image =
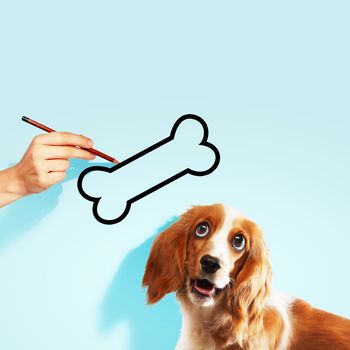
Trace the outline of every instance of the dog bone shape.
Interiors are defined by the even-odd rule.
[[[125,218],[129,212],[132,204],[140,199],[187,174],[198,176],[208,175],[216,169],[220,161],[220,154],[217,148],[207,141],[209,132],[207,125],[201,117],[190,113],[179,118],[173,126],[169,136],[112,167],[94,166],[87,168],[80,174],[77,184],[80,194],[86,199],[93,202],[92,212],[96,220],[104,224],[116,224]],[[103,198],[111,196],[112,189],[118,189],[118,194],[112,198],[112,206]],[[110,214],[105,214],[112,209],[112,218],[106,218]]]

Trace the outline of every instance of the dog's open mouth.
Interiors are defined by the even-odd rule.
[[[209,298],[213,298],[214,295],[216,290],[215,285],[208,280],[206,279],[199,279],[195,280],[191,281],[192,288],[192,292],[193,292],[202,297]]]

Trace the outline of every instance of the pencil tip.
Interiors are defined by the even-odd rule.
[[[118,164],[119,164],[119,161],[115,159],[114,158],[113,163]]]

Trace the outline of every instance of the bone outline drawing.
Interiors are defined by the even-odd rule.
[[[187,174],[198,176],[204,176],[209,174],[217,168],[220,162],[220,154],[217,148],[212,144],[208,142],[209,130],[207,124],[200,116],[192,114],[187,114],[180,117],[175,123],[172,128],[169,136],[121,162],[113,167],[93,166],[85,169],[80,175],[77,182],[78,192],[87,200],[93,202],[92,211],[96,220],[103,224],[111,225],[122,221],[128,214],[133,203],[150,194],[165,186]],[[215,158],[214,162],[208,169],[200,171],[193,170],[188,167],[138,194],[127,200],[125,208],[121,215],[113,219],[106,219],[100,216],[98,212],[98,205],[102,197],[93,197],[86,193],[83,188],[83,180],[86,175],[94,171],[100,171],[110,173],[112,173],[122,168],[162,146],[174,140],[176,132],[181,123],[186,120],[193,120],[201,124],[203,131],[203,136],[201,142],[197,145],[205,146],[213,151]]]

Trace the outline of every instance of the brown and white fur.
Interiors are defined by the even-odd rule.
[[[166,294],[176,291],[183,315],[182,329],[176,350],[213,350],[217,349],[272,350],[350,350],[350,320],[332,314],[315,308],[300,299],[292,298],[271,289],[271,268],[268,256],[268,251],[261,231],[257,225],[241,215],[233,209],[220,204],[216,204],[209,206],[195,206],[180,217],[181,218],[156,238],[150,253],[142,284],[147,287],[148,304],[157,303]]]

